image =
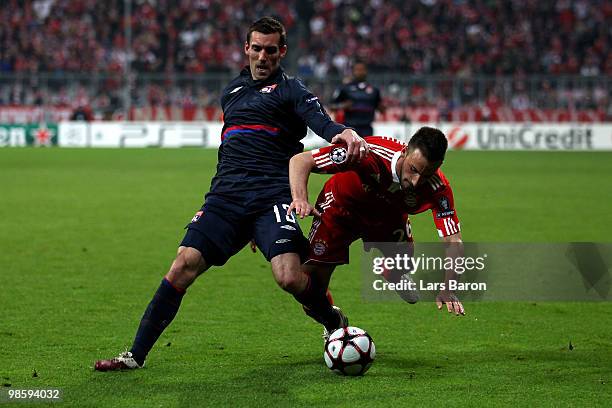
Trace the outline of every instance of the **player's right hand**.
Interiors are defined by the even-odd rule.
[[[442,310],[442,306],[446,305],[448,313],[454,313],[458,316],[460,315],[464,316],[465,312],[464,308],[458,297],[454,293],[450,291],[440,291],[436,298],[436,303],[438,310]]]
[[[321,216],[320,212],[310,204],[307,200],[299,199],[294,199],[291,203],[287,211],[287,215],[289,215],[295,210],[297,216],[301,219],[307,216],[312,215],[317,217]]]
[[[330,142],[334,144],[338,143],[342,143],[346,144],[347,148],[348,163],[353,163],[358,162],[362,159],[368,154],[369,150],[369,146],[365,140],[360,136],[352,129],[345,129],[342,133],[335,135]]]

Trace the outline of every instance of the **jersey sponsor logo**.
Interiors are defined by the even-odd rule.
[[[198,222],[202,215],[203,215],[203,211],[198,211],[191,220],[191,224],[192,223]]]
[[[443,211],[448,211],[450,207],[449,201],[447,197],[446,196],[442,196],[441,198],[440,196],[439,203],[440,209]]]
[[[275,241],[275,243],[280,244],[291,242],[291,239],[290,239],[282,238],[284,239],[279,239]]]
[[[323,241],[319,241],[321,240],[314,242],[312,250],[314,254],[318,256],[320,256],[324,254],[326,252],[327,248],[327,244]]]
[[[340,164],[344,163],[347,159],[347,152],[346,148],[342,147],[338,147],[333,149],[330,153],[330,159],[336,164]]]
[[[449,210],[451,211],[447,211],[437,212],[436,214],[437,218],[443,218],[447,217],[452,216],[456,213],[455,212],[454,210]]]
[[[233,89],[233,90],[228,93],[231,94],[232,94],[238,91],[243,88],[243,86],[239,86]]]
[[[278,85],[279,84],[275,84],[271,85],[264,87],[259,91],[262,93],[271,93]]]
[[[296,228],[290,225],[282,225],[280,228],[292,231],[296,231]]]

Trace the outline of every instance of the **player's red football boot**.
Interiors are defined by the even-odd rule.
[[[120,354],[119,356],[112,359],[104,360],[100,360],[96,361],[94,368],[97,371],[109,371],[124,370],[135,369],[144,367],[144,362],[141,367],[133,357],[131,352],[126,351]]]

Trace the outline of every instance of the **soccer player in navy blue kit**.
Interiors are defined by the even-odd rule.
[[[143,366],[147,355],[163,331],[170,323],[178,311],[184,293],[197,277],[213,265],[221,266],[253,239],[266,259],[271,262],[274,277],[279,286],[290,293],[328,329],[345,325],[346,319],[337,308],[332,307],[324,292],[313,287],[310,277],[300,270],[301,259],[308,254],[308,243],[293,215],[286,212],[292,201],[288,178],[288,167],[290,158],[304,149],[300,141],[306,134],[307,126],[328,141],[346,143],[350,160],[359,160],[368,153],[368,145],[353,130],[332,121],[314,95],[299,80],[286,75],[279,64],[287,51],[285,27],[275,19],[265,16],[249,28],[244,48],[250,64],[224,89],[221,100],[224,116],[221,145],[219,149],[217,171],[203,205],[190,222],[176,258],[144,313],[131,349],[112,359],[96,361],[95,369],[101,371],[138,368]]]
[[[342,109],[344,112],[344,124],[353,128],[361,136],[368,136],[373,135],[373,131],[372,124],[374,120],[376,110],[384,113],[385,109],[382,100],[379,89],[367,82],[367,67],[365,63],[361,62],[356,62],[352,68],[352,80],[337,89],[334,93],[332,102],[335,109]]]

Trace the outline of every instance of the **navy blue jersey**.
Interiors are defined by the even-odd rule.
[[[336,90],[333,97],[333,103],[341,103],[347,101],[352,101],[351,105],[344,110],[345,116],[344,124],[348,126],[357,128],[370,126],[374,120],[375,115],[375,111],[381,102],[381,98],[379,90],[375,87],[367,82],[363,81],[354,81],[344,85]]]
[[[315,96],[308,90],[300,80],[287,76],[281,68],[268,79],[257,81],[252,79],[250,71],[247,66],[224,90],[221,99],[224,121],[218,157],[217,173],[213,180],[209,194],[231,197],[242,197],[245,192],[260,192],[259,197],[268,197],[274,201],[279,194],[290,194],[288,176],[288,163],[292,156],[303,151],[303,144],[299,141],[305,137],[308,126],[316,133],[328,141],[347,128],[332,121]]]

